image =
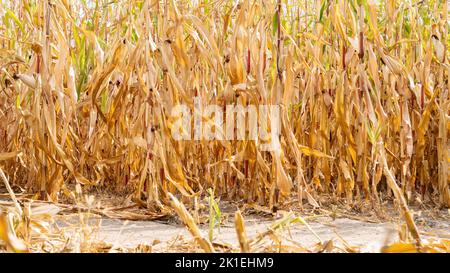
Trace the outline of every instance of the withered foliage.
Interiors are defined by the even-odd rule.
[[[420,239],[407,205],[411,201],[450,207],[449,172],[449,40],[448,5],[447,1],[381,0],[310,1],[228,0],[197,1],[109,0],[76,1],[60,0],[13,0],[0,2],[0,166],[11,184],[20,185],[44,199],[57,200],[61,194],[71,195],[67,186],[76,183],[91,187],[133,193],[135,201],[155,210],[172,203],[167,193],[184,196],[184,204],[212,187],[216,195],[272,207],[295,196],[300,203],[304,200],[314,206],[320,206],[319,195],[324,194],[351,203],[364,200],[376,207],[390,195],[396,200],[414,237]],[[258,147],[268,139],[254,141],[210,141],[202,140],[176,141],[170,136],[174,121],[170,114],[175,105],[184,104],[192,108],[194,96],[200,97],[202,104],[280,105],[281,109],[281,152],[263,152]],[[242,251],[248,251],[249,243],[243,235],[240,239]],[[212,246],[205,240],[201,246],[207,250]],[[208,123],[213,124],[211,117],[203,117]]]

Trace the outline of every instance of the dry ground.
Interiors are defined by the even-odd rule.
[[[371,223],[344,218],[334,220],[329,217],[320,217],[310,223],[310,226],[323,241],[332,240],[336,243],[341,244],[339,236],[352,246],[360,247],[362,251],[379,251],[380,247],[386,243],[390,243],[398,240],[397,225],[389,222],[381,223]],[[153,250],[157,251],[161,247],[166,247],[167,242],[169,245],[173,239],[180,235],[184,237],[190,236],[187,230],[181,225],[168,224],[156,221],[127,221],[111,219],[102,219],[101,227],[97,235],[98,240],[115,244],[119,246],[132,248],[136,247],[140,244],[147,244],[151,245],[155,240],[161,241],[160,247],[156,246]],[[290,227],[290,232],[293,240],[306,247],[310,247],[319,241],[307,228],[300,224]],[[257,219],[251,219],[246,221],[246,226],[249,237],[253,237],[259,232],[265,231],[272,221],[265,219]],[[221,228],[216,237],[216,241],[220,241],[236,245],[238,243],[234,226],[230,225],[226,225]],[[450,222],[443,220],[432,220],[436,227],[427,229],[428,231],[442,236],[449,232],[450,228]],[[207,227],[202,227],[203,232],[207,235]]]
[[[35,200],[31,202],[31,214],[33,218],[42,213],[51,214],[59,230],[63,230],[62,241],[70,239],[68,246],[55,251],[81,252],[86,251],[110,251],[115,249],[119,251],[149,251],[148,247],[142,250],[141,246],[151,246],[150,252],[201,251],[195,244],[189,232],[176,214],[171,210],[159,213],[154,213],[135,204],[128,198],[115,195],[94,194],[95,198],[87,196],[76,204],[43,202]],[[381,247],[399,241],[399,231],[404,222],[392,205],[385,204],[382,213],[363,207],[345,208],[340,205],[333,206],[327,205],[320,209],[306,206],[301,210],[291,202],[286,207],[293,210],[295,216],[299,216],[307,222],[309,228],[301,223],[295,223],[277,231],[276,237],[283,243],[288,243],[299,247],[298,251],[305,250],[317,251],[317,245],[332,241],[334,247],[364,252],[379,252]],[[235,251],[240,248],[235,228],[234,213],[238,209],[243,213],[247,237],[251,240],[259,234],[266,232],[273,223],[280,220],[287,213],[282,206],[278,212],[272,213],[263,207],[219,200],[222,222],[219,229],[215,227],[213,243],[217,246],[230,246],[224,251]],[[440,210],[417,206],[411,206],[415,221],[423,237],[450,238],[450,211],[444,209]],[[208,206],[205,199],[199,202],[200,208],[197,212],[192,208],[187,208],[198,221],[198,225],[204,236],[208,237]],[[12,202],[5,196],[0,196],[0,207],[12,209]],[[29,202],[31,196],[18,194],[18,199],[23,206]],[[88,210],[85,200],[93,200]],[[277,242],[271,239],[266,242],[266,246]]]
[[[318,243],[332,240],[334,245],[343,247],[347,245],[363,252],[379,252],[381,247],[399,240],[399,228],[403,222],[392,207],[386,210],[384,219],[375,216],[373,212],[353,213],[343,210],[332,213],[324,209],[312,211],[305,210],[304,212],[296,211],[295,214],[303,217],[309,225],[313,232],[301,223],[292,224],[281,232],[283,240],[289,240],[309,250]],[[105,242],[117,247],[134,249],[140,245],[154,245],[152,250],[157,252],[178,251],[190,251],[188,246],[184,250],[174,246],[185,240],[187,245],[191,243],[192,236],[180,221],[178,217],[173,215],[156,220],[144,221],[140,220],[134,221],[119,219],[113,219],[102,216],[93,217],[89,222],[91,227],[96,227],[91,240]],[[423,237],[434,236],[441,238],[450,238],[450,213],[446,210],[432,210],[428,209],[422,210],[415,208],[415,219]],[[214,229],[214,242],[219,244],[239,246],[233,216],[235,208],[227,202],[221,203],[223,223],[219,227]],[[243,213],[245,221],[245,226],[248,238],[254,238],[257,234],[267,231],[271,224],[282,218],[283,211],[273,215],[268,215],[253,209],[244,209]],[[69,222],[76,225],[80,223],[78,214],[64,215],[57,223],[65,228]],[[204,223],[198,225],[206,237],[208,230],[207,216],[203,215],[200,217]]]

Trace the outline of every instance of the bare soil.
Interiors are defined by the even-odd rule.
[[[373,223],[345,218],[334,219],[320,216],[308,222],[313,231],[319,236],[322,241],[333,240],[334,244],[343,246],[343,240],[349,245],[357,248],[363,252],[378,252],[383,245],[398,240],[398,224],[393,222],[387,222]],[[121,247],[134,248],[141,244],[150,245],[159,242],[154,247],[154,252],[165,247],[176,238],[190,238],[190,234],[183,225],[158,221],[130,221],[102,218],[95,239]],[[291,226],[286,230],[285,235],[289,238],[308,248],[319,242],[318,238],[305,226],[299,223]],[[427,219],[420,227],[425,236],[432,235],[446,238],[450,231],[450,221],[443,219]],[[220,231],[216,228],[214,232],[214,242],[238,245],[234,224],[230,222],[221,226]],[[266,231],[273,221],[262,217],[255,217],[245,220],[246,231],[249,238],[253,238],[257,233]],[[206,237],[208,233],[208,225],[199,225]]]

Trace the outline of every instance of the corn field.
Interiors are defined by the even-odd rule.
[[[184,204],[190,204],[210,188],[221,198],[259,204],[272,208],[293,200],[299,204],[324,205],[319,197],[326,196],[331,202],[366,203],[373,207],[380,206],[384,200],[394,200],[404,214],[408,225],[414,236],[415,227],[407,205],[418,201],[437,207],[450,207],[449,170],[450,87],[449,45],[449,5],[448,1],[384,0],[309,0],[303,1],[241,0],[156,1],[150,0],[44,0],[0,0],[0,166],[6,180],[36,194],[34,198],[55,201],[69,195],[76,183],[87,189],[133,194],[133,201],[155,211],[170,204],[172,195],[181,196]],[[200,97],[202,105],[279,105],[281,114],[280,152],[261,151],[258,146],[266,140],[174,140],[170,133],[175,123],[170,111],[179,103],[194,107],[193,97]],[[204,115],[202,119],[214,125],[212,118]]]

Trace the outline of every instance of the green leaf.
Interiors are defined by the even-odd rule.
[[[138,34],[134,28],[132,28],[132,35],[131,33],[132,40],[134,43],[138,43],[137,42],[139,38],[139,35]]]
[[[319,22],[323,23],[323,16],[326,6],[327,8],[329,4],[327,0],[324,0],[321,7],[320,12],[319,18]]]
[[[349,1],[349,2],[354,13],[357,13],[357,9],[355,5],[354,1]]]
[[[277,32],[278,30],[278,14],[276,11],[272,19],[272,34],[274,37]]]
[[[6,7],[6,11],[5,16],[4,14],[6,20],[11,19],[15,22],[16,25],[20,28],[22,32],[25,32],[24,27],[22,23],[17,17],[14,13],[14,12],[7,8]]]
[[[217,222],[218,225],[218,229],[220,232],[221,214],[220,209],[218,205],[218,204],[214,198],[214,193],[213,189],[210,188],[206,191],[209,195],[208,202],[209,200],[209,225],[208,236],[211,242],[213,239],[213,233]]]

